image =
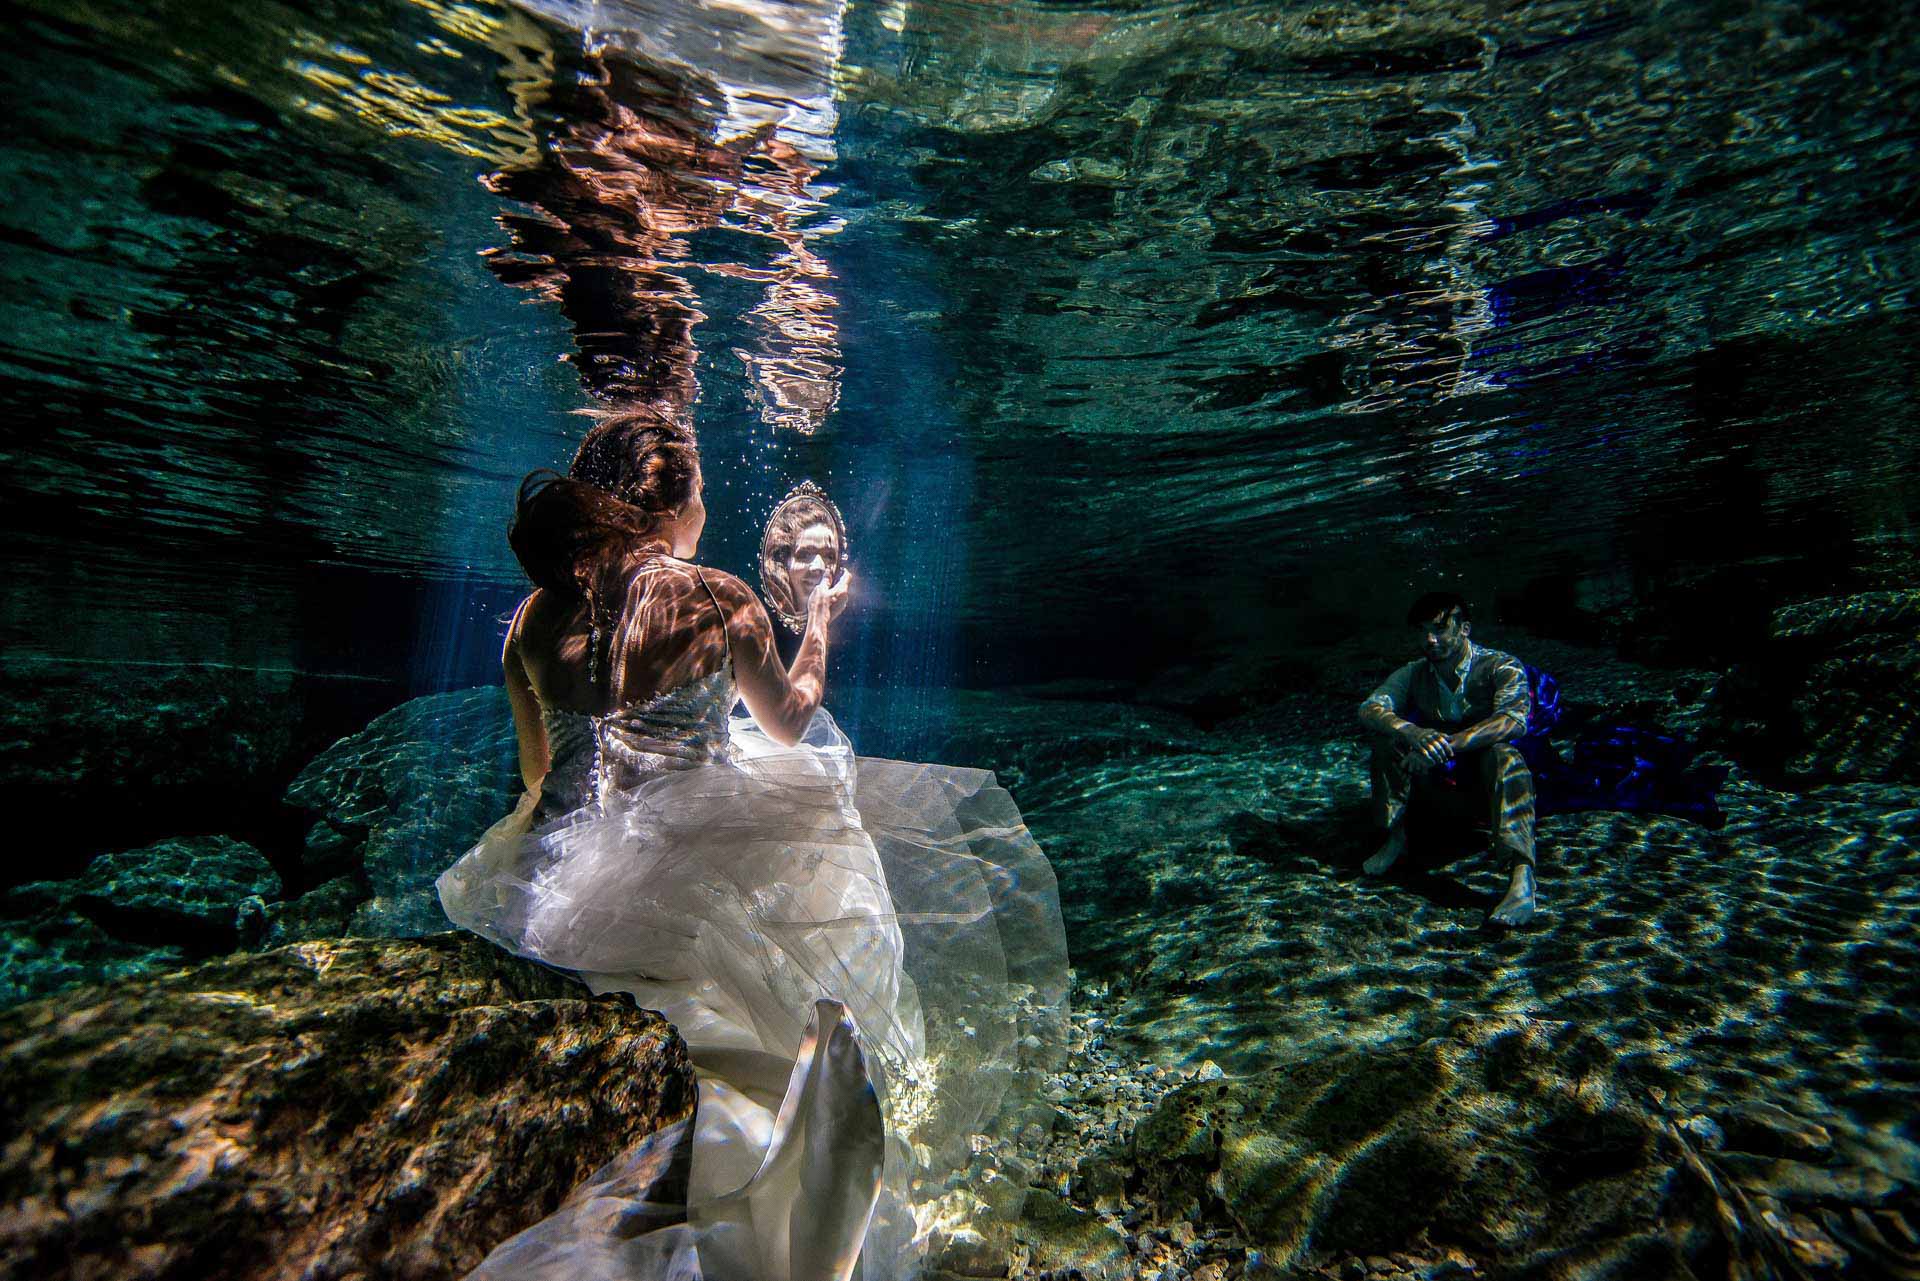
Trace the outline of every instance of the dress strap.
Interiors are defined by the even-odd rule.
[[[727,615],[707,579],[701,566],[693,565],[697,576],[715,607],[722,628],[723,644],[726,648],[727,662],[732,666],[731,642],[730,631],[727,624]]]

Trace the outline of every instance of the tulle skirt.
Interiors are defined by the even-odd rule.
[[[596,992],[621,991],[673,1022],[689,1046],[701,1086],[695,1118],[653,1135],[578,1188],[555,1214],[496,1248],[475,1275],[487,1278],[701,1278],[705,1281],[891,1280],[916,1276],[929,1251],[986,1232],[1017,1209],[1020,1153],[1051,1119],[1040,1089],[1064,1053],[1069,978],[1055,880],[1010,797],[986,771],[857,757],[824,710],[798,745],[782,748],[749,722],[735,719],[731,760],[665,773],[538,826],[531,795],[439,879],[448,917],[516,953],[575,972]]]

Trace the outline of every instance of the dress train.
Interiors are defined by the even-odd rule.
[[[1018,1181],[995,1166],[1050,1115],[1039,1088],[1063,1055],[1068,981],[1054,877],[1008,796],[985,771],[857,757],[824,710],[798,745],[781,747],[746,719],[727,719],[733,690],[726,672],[605,718],[547,714],[555,764],[547,782],[440,879],[448,916],[513,951],[577,973],[596,992],[620,991],[671,1020],[689,1047],[700,1085],[695,1118],[649,1136],[574,1191],[554,1213],[496,1248],[473,1276],[494,1281],[908,1281],[942,1239],[973,1233],[1016,1210]]]

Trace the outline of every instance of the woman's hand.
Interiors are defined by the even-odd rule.
[[[843,570],[837,579],[830,583],[824,583],[815,589],[808,602],[809,627],[825,627],[843,611],[847,601],[851,583],[850,571]]]

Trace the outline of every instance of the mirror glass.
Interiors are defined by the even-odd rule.
[[[818,586],[834,581],[849,560],[845,524],[838,509],[815,483],[805,481],[784,497],[771,514],[763,534],[760,551],[760,580],[770,613],[796,634],[804,631],[808,599]]]

